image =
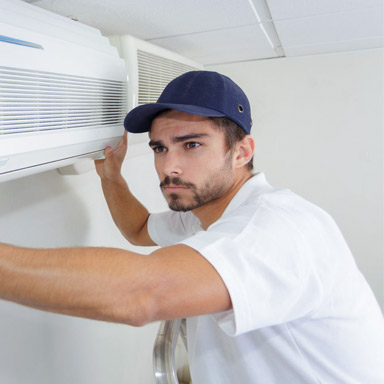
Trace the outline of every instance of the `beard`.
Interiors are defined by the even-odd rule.
[[[188,191],[192,192],[192,198],[189,198],[186,202],[186,197],[176,193],[172,193],[169,195],[168,202],[169,208],[174,211],[180,211],[185,212],[193,210],[218,199],[227,193],[233,184],[233,178],[228,176],[230,173],[230,161],[227,160],[221,170],[219,170],[211,177],[199,188],[196,184],[185,181],[178,177],[171,177],[167,176],[159,185],[163,192],[163,187],[171,185],[187,187]]]

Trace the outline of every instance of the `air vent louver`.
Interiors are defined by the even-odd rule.
[[[138,105],[156,102],[162,91],[169,82],[175,78],[189,71],[196,70],[197,68],[166,58],[137,49],[138,61]]]
[[[12,68],[0,67],[0,135],[40,131],[98,127],[119,124],[123,123],[126,107],[126,86],[125,82],[91,78]]]

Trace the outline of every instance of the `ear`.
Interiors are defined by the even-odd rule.
[[[247,164],[252,158],[254,153],[255,145],[253,137],[249,135],[246,135],[241,141],[237,143],[237,147],[235,153],[234,160],[235,164],[235,168],[240,168]]]

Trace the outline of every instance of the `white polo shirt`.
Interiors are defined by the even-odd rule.
[[[149,221],[149,234],[158,245],[163,246],[179,243],[186,244],[201,253],[214,267],[222,278],[231,296],[233,310],[221,313],[187,319],[189,359],[193,384],[255,383],[268,384],[384,384],[384,320],[373,293],[357,267],[346,243],[336,224],[327,213],[288,190],[274,188],[267,183],[264,174],[259,173],[245,183],[227,207],[221,218],[204,231],[196,217],[190,212],[167,212],[151,215]]]

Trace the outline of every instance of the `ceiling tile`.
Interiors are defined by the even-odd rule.
[[[372,38],[368,39],[364,39],[347,41],[342,41],[305,45],[297,45],[283,48],[287,57],[303,56],[332,53],[347,51],[361,50],[368,49],[374,49],[379,48],[384,46],[384,38]]]
[[[81,22],[98,28],[105,34],[129,34],[142,39],[159,38],[248,25],[257,23],[257,19],[252,10],[248,0],[167,0],[68,0],[64,1],[46,0],[38,0],[33,4],[62,15],[75,17]]]
[[[269,43],[266,38],[259,25],[245,27],[225,29],[224,30],[193,34],[185,36],[150,40],[153,43],[181,54],[205,65],[258,59],[265,58],[271,58],[279,56]]]
[[[383,0],[288,0],[266,0],[271,14],[275,21],[294,18],[305,17],[330,13],[350,12],[364,10],[371,8],[383,8]]]
[[[382,41],[384,24],[384,0],[150,0],[25,0],[55,13],[76,18],[80,22],[100,29],[104,35],[115,34],[129,34],[177,52],[204,64],[211,64],[269,58],[282,56],[305,55],[348,50],[374,48],[384,45]],[[261,27],[267,32],[275,49],[270,46]]]
[[[340,50],[354,49],[362,49],[366,42],[366,48],[374,48],[383,46],[384,28],[383,14],[372,9],[356,12],[352,12],[336,14],[326,14],[304,18],[275,21],[274,24],[285,52],[288,55],[299,51],[303,54],[325,53],[326,46],[329,45],[329,52],[334,52],[337,48],[346,47]],[[305,47],[308,47],[308,53],[305,53]],[[316,53],[316,46],[321,50]],[[301,48],[295,51],[295,47]],[[353,43],[355,40],[355,48]]]

